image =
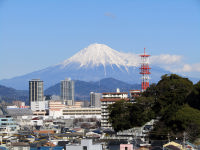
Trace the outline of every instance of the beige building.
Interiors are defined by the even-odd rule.
[[[63,114],[64,118],[99,118],[97,119],[101,118],[101,108],[89,108],[84,107],[80,108],[67,108],[63,109]]]
[[[92,108],[82,107],[83,103],[84,102],[75,102],[75,105],[67,106],[64,104],[62,104],[62,101],[56,100],[52,100],[50,101],[49,102],[49,116],[53,116],[54,118],[63,117],[67,119],[68,118],[101,118],[101,108]]]
[[[73,104],[75,105],[67,105],[66,108],[80,108],[84,106],[84,103],[82,101],[78,101]]]
[[[59,100],[53,100],[49,101],[49,116],[53,116],[54,118],[58,118],[58,117],[62,116],[62,110],[65,109],[66,105],[61,102],[63,101]]]
[[[25,108],[25,102],[21,101],[13,101],[11,102],[19,108]]]

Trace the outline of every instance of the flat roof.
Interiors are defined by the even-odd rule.
[[[131,99],[127,98],[107,98],[103,99],[99,99],[102,101],[118,101],[122,100],[129,101]]]

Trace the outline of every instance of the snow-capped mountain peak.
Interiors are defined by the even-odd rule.
[[[97,81],[104,78],[113,78],[124,81],[130,83],[140,83],[140,76],[139,72],[140,58],[138,54],[134,54],[126,53],[119,52],[103,44],[92,44],[80,51],[76,54],[63,62],[59,64],[45,68],[41,70],[35,71],[28,74],[10,79],[2,80],[0,81],[2,85],[13,87],[17,89],[28,89],[28,84],[27,83],[29,80],[39,78],[45,82],[45,88],[53,85],[68,77],[72,78],[73,80],[92,81]],[[152,83],[157,82],[160,78],[161,75],[170,73],[168,71],[158,68],[154,66],[150,73],[152,73],[151,78]]]
[[[73,63],[75,62],[80,64],[80,67],[86,66],[86,67],[91,66],[95,66],[104,65],[102,66],[111,65],[115,65],[120,68],[120,66],[128,67],[129,66],[137,66],[139,62],[138,58],[140,58],[136,55],[124,53],[119,52],[111,48],[104,44],[99,44],[95,43],[90,45],[86,48],[83,49],[77,53],[73,56],[66,60],[62,63],[60,64],[64,67],[71,63]]]

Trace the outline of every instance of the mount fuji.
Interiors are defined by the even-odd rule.
[[[54,66],[49,67],[42,70],[37,71],[21,76],[16,77],[9,79],[0,80],[0,84],[15,88],[21,90],[28,89],[28,81],[32,79],[38,78],[44,81],[44,88],[49,87],[63,80],[67,77],[69,77],[74,80],[92,81],[96,81],[105,78],[114,78],[125,82],[132,83],[140,83],[140,75],[139,73],[140,59],[139,55],[127,53],[119,52],[103,44],[90,44],[87,48],[83,49],[70,58],[65,60],[61,63]],[[152,71],[151,78],[151,83],[156,82],[160,79],[161,75],[165,74],[170,72],[156,66],[152,66],[151,73]]]

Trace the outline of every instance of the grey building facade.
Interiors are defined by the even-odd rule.
[[[42,81],[39,79],[34,79],[30,81],[29,82],[29,100],[30,104],[32,102],[42,101],[44,100],[43,97],[44,93],[43,92],[43,81]]]
[[[90,92],[90,106],[93,107],[101,107],[101,101],[100,101],[102,94],[100,93]]]
[[[70,105],[74,105],[74,87],[75,89],[74,81],[70,79],[66,78],[66,79],[61,81],[61,100],[62,100],[64,104]]]
[[[29,81],[29,102],[32,110],[35,111],[39,111],[37,110],[41,111],[45,110],[45,105],[44,94],[43,85],[43,81],[42,81],[39,79],[33,79]]]

